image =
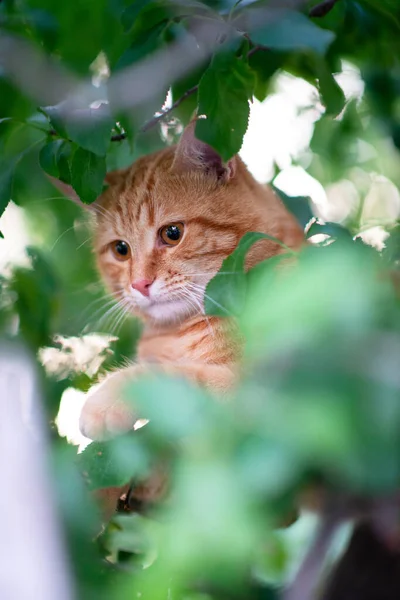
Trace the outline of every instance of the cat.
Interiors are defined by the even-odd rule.
[[[204,316],[204,288],[220,268],[223,260],[232,252],[245,232],[256,231],[270,234],[292,248],[301,247],[304,237],[303,230],[274,192],[254,179],[238,155],[225,164],[215,150],[195,137],[195,122],[191,122],[185,129],[178,144],[138,159],[128,168],[109,173],[106,178],[107,188],[90,209],[94,217],[93,231],[94,249],[98,268],[105,283],[118,300],[144,322],[144,332],[138,344],[136,363],[111,373],[89,391],[80,418],[80,428],[83,434],[93,440],[102,440],[131,429],[139,416],[123,401],[122,391],[126,382],[139,375],[155,364],[166,372],[179,374],[224,394],[232,387],[237,377],[240,349],[229,332],[230,320]],[[246,268],[250,268],[259,262],[282,251],[282,246],[270,240],[261,240],[253,246],[246,259]],[[59,183],[68,194],[78,200],[72,189]]]
[[[230,334],[231,320],[205,316],[203,304],[206,285],[220,268],[223,260],[234,250],[242,236],[248,231],[260,231],[275,237],[295,250],[305,244],[303,230],[272,190],[256,181],[237,155],[225,164],[217,152],[195,137],[195,123],[191,122],[185,129],[178,144],[139,159],[131,167],[107,174],[108,188],[89,209],[93,215],[94,250],[99,270],[106,285],[124,305],[144,322],[144,332],[139,342],[136,363],[109,374],[89,391],[80,418],[80,427],[85,436],[95,440],[101,440],[132,429],[139,416],[125,403],[122,394],[125,384],[154,366],[187,377],[222,394],[231,389],[239,374],[240,346]],[[382,552],[372,533],[361,525],[355,530],[349,547],[329,581],[323,596],[325,600],[398,598],[398,576],[399,554],[397,550],[389,557],[384,549],[380,569],[373,566]],[[247,255],[246,268],[251,268],[261,261],[282,252],[280,245],[269,240],[256,242]],[[128,486],[98,490],[96,494],[106,521],[113,514],[119,497],[130,492]],[[134,490],[134,502],[140,503],[156,499],[163,494],[163,478],[156,476]],[[64,193],[80,203],[71,187],[53,180]],[[386,596],[380,593],[387,583]]]

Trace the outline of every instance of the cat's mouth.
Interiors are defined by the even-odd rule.
[[[170,294],[172,295],[163,295],[160,297],[147,297],[139,299],[131,299],[131,303],[133,312],[139,310],[141,314],[147,316],[156,321],[165,322],[174,322],[183,320],[201,312],[201,308],[200,304],[194,304],[181,296]]]

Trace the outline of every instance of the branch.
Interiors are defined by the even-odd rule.
[[[186,99],[194,94],[198,91],[199,86],[198,84],[189,89],[168,108],[161,111],[142,125],[139,130],[142,133],[146,132],[163,120],[181,104]],[[246,55],[247,59],[249,58],[257,52],[261,50],[268,51],[268,48],[260,45],[255,45]],[[126,133],[119,133],[111,136],[111,141],[116,142],[123,141],[127,137]],[[59,134],[52,128],[48,133],[55,136]]]
[[[312,8],[310,9],[309,14],[310,17],[323,17],[330,12],[338,1],[339,0],[323,0],[323,1]]]
[[[310,600],[314,597],[315,589],[318,584],[324,561],[332,541],[334,535],[338,527],[343,521],[344,513],[342,503],[337,506],[331,506],[321,514],[321,520],[315,537],[293,581],[284,593],[283,600]]]
[[[140,132],[145,132],[155,126],[163,120],[181,104],[185,100],[192,95],[198,91],[198,84],[188,90],[168,108],[162,111],[158,114],[154,116],[149,120],[140,128]],[[246,57],[249,58],[258,51],[263,50],[267,51],[269,49],[260,45],[256,45],[248,52]],[[111,137],[111,141],[120,141],[126,138],[126,134],[122,133]]]
[[[188,90],[167,109],[158,114],[153,117],[143,125],[140,129],[141,132],[146,132],[167,116],[182,103],[185,99],[189,97],[198,91],[198,84]]]

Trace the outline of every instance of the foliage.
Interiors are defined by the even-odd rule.
[[[256,232],[245,236],[207,288],[206,311],[223,317],[234,314],[245,343],[244,376],[231,402],[219,403],[208,393],[179,380],[155,377],[131,384],[128,393],[149,425],[127,436],[101,444],[92,444],[78,457],[63,439],[53,439],[54,479],[78,593],[81,598],[205,600],[281,598],[301,557],[291,536],[297,525],[286,526],[302,490],[323,487],[329,498],[379,498],[397,491],[400,477],[399,334],[399,297],[393,284],[399,281],[400,223],[385,221],[386,247],[378,251],[361,241],[368,224],[364,216],[372,176],[376,172],[399,187],[400,111],[400,8],[396,0],[338,0],[324,13],[317,1],[291,3],[266,1],[101,0],[73,3],[44,0],[7,0],[0,3],[0,217],[10,201],[23,209],[31,243],[24,264],[5,269],[0,280],[0,333],[7,339],[21,338],[34,352],[53,343],[54,335],[78,336],[89,331],[108,332],[119,317],[110,301],[106,307],[88,244],[90,233],[78,207],[58,196],[45,174],[71,185],[84,203],[92,203],[102,190],[106,173],[175,140],[196,109],[204,117],[197,122],[196,133],[228,160],[241,148],[253,96],[261,101],[273,92],[277,76],[284,71],[313,85],[320,110],[309,149],[298,161],[326,187],[346,181],[358,190],[358,204],[340,224],[318,221],[318,208],[301,196],[292,197],[274,188],[306,229],[308,237],[323,236],[300,252],[266,261],[248,273],[243,268],[247,251],[262,235]],[[160,458],[171,479],[169,498],[143,516],[118,515],[101,536],[93,499],[88,490],[140,481],[160,465]],[[57,415],[61,394],[69,386],[86,391],[92,379],[82,372],[57,380],[42,373],[49,422]],[[136,322],[126,322],[104,369],[131,354],[140,329]],[[366,89],[362,99],[346,98],[339,82],[344,60],[359,70]],[[168,90],[172,90],[172,110],[163,106]]]

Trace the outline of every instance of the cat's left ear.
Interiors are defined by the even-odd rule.
[[[233,178],[236,172],[237,160],[235,156],[225,164],[219,154],[211,146],[195,137],[195,125],[196,121],[192,121],[185,129],[176,148],[172,170],[178,173],[182,173],[192,171],[199,171],[215,175],[219,181],[226,182]]]

